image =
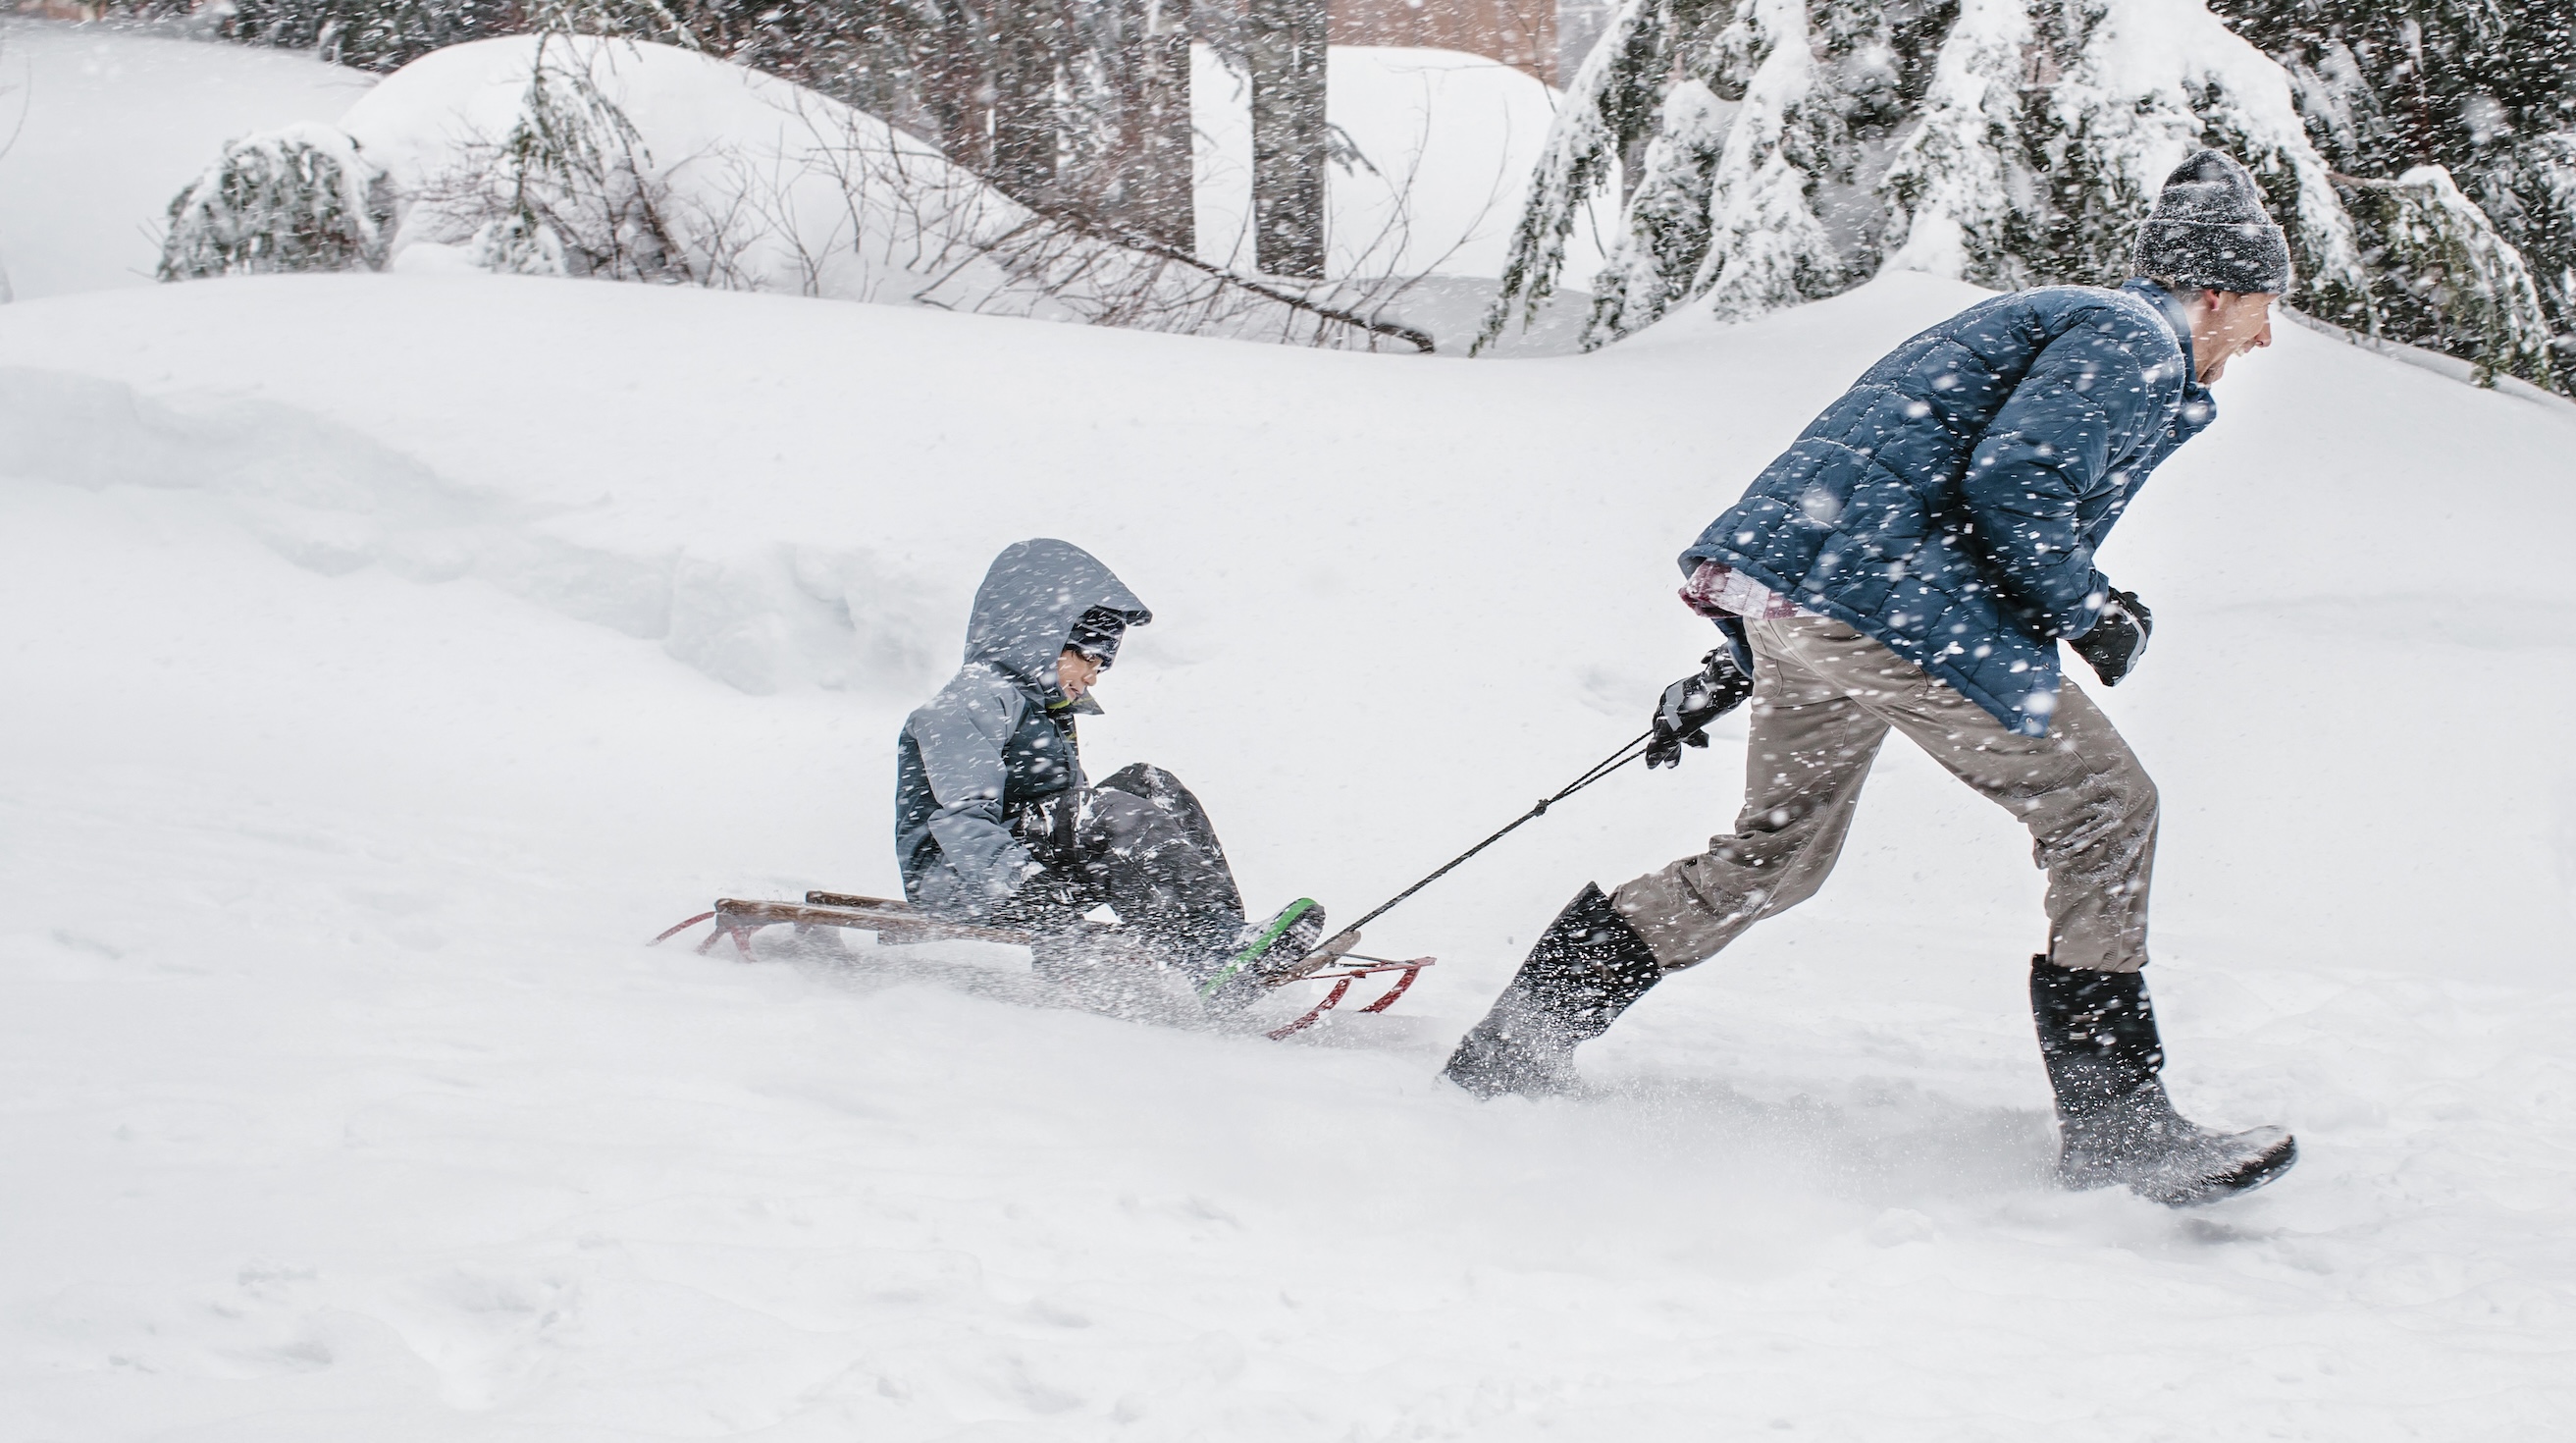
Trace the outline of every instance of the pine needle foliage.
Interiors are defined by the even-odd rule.
[[[381,268],[392,215],[382,172],[363,157],[354,139],[332,126],[303,123],[230,141],[217,161],[173,200],[158,275],[165,282],[244,274]]]
[[[2420,166],[2389,182],[2356,183],[2367,228],[2380,243],[2376,253],[2382,278],[2380,321],[2382,334],[2438,336],[2466,341],[2481,384],[2492,385],[2499,373],[2547,386],[2554,380],[2548,320],[2539,291],[2519,252],[2504,240],[2484,210],[2468,199],[2443,167]]]
[[[639,130],[599,84],[596,68],[615,65],[615,47],[593,41],[622,37],[658,40],[697,50],[696,36],[663,0],[539,0],[528,9],[539,43],[517,119],[498,147],[497,167],[501,205],[474,242],[479,262],[498,271],[640,280],[700,280],[664,218],[664,199]]]
[[[1893,266],[2001,287],[2117,281],[2128,273],[2129,247],[2167,172],[2194,148],[2215,145],[2248,164],[2289,236],[2300,280],[2292,303],[2357,332],[2450,351],[2484,369],[2567,388],[2576,340],[2576,8],[2556,0],[1713,0],[1623,0],[1604,39],[1572,81],[1530,190],[1485,327],[1486,341],[1531,318],[1564,281],[1566,242],[1586,199],[1621,189],[1621,236],[1599,275],[1574,278],[1594,295],[1585,344],[1600,346],[1686,306],[1731,319],[1834,293]]]
[[[2490,371],[2536,378],[2528,351],[2532,331],[2542,332],[2551,384],[2567,390],[2576,374],[2576,7],[2565,0],[2211,0],[2211,8],[2279,63],[2293,80],[2311,136],[2339,173],[2336,182],[2361,225],[2372,279],[2365,296],[2345,296],[2327,318],[2375,334],[2451,352]],[[2410,179],[2421,167],[2440,167],[2442,177]],[[2434,295],[2468,300],[2468,306],[2430,303]],[[2448,198],[2454,193],[2478,215],[2471,219]],[[2458,245],[2427,240],[2436,234],[2463,237]],[[2464,239],[2491,231],[2494,245]]]

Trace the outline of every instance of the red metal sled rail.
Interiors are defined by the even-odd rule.
[[[785,923],[800,929],[826,927],[874,933],[884,942],[906,943],[945,940],[971,940],[1026,946],[1033,938],[1018,931],[942,921],[920,915],[902,901],[812,890],[802,904],[777,901],[719,899],[712,910],[689,917],[652,939],[655,946],[710,919],[715,924],[694,950],[704,956],[729,937],[743,961],[754,961],[750,937],[764,928]],[[1266,1034],[1276,1041],[1307,1029],[1344,1001],[1356,980],[1382,974],[1399,974],[1391,987],[1357,1011],[1380,1014],[1395,1005],[1434,958],[1402,960],[1340,955],[1309,959],[1321,964],[1315,969],[1279,979],[1272,986],[1301,981],[1330,981],[1334,984],[1320,1001],[1298,1018]]]

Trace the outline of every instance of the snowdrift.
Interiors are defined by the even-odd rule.
[[[22,297],[144,283],[153,278],[171,199],[235,141],[300,141],[334,151],[343,126],[426,207],[397,239],[396,262],[414,271],[475,264],[475,236],[496,209],[494,152],[522,112],[533,42],[523,38],[455,47],[408,67],[378,96],[375,77],[276,52],[58,24],[12,22],[0,47],[22,69],[26,126],[0,160],[0,264]],[[998,268],[982,251],[1031,218],[916,143],[845,107],[789,84],[663,47],[615,46],[598,65],[603,91],[634,117],[646,175],[676,203],[682,253],[671,279],[867,301],[927,296],[935,304],[1082,320],[1116,311],[1102,297],[1143,292],[1150,304],[1265,335],[1298,330],[1262,300],[1183,274],[1141,276],[1134,258],[1111,257],[1105,278],[1067,287],[1065,274],[1103,266],[1097,247],[1019,244]],[[1435,333],[1443,350],[1462,350],[1478,324],[1554,100],[1545,85],[1485,58],[1446,51],[1336,47],[1329,114],[1349,145],[1330,185],[1331,299]],[[1200,257],[1213,266],[1249,272],[1249,136],[1246,85],[1202,46],[1196,54]],[[1579,295],[1501,345],[1513,355],[1567,351],[1584,300]],[[1589,213],[1570,243],[1585,274],[1597,262],[1599,218]],[[591,69],[597,50],[556,59]],[[367,209],[361,182],[344,208]]]
[[[1167,764],[1210,803],[1256,906],[1310,892],[1349,917],[1626,739],[1709,634],[1672,599],[1671,557],[1822,402],[1889,344],[1975,293],[1914,275],[1739,327],[1671,327],[1585,358],[1457,367],[710,291],[401,273],[218,281],[15,305],[0,341],[0,639],[19,684],[0,714],[0,1149],[0,1433],[26,1438],[1136,1437],[2028,1438],[2546,1436],[2568,1412],[2576,1226],[2566,941],[2576,857],[2562,536],[2576,520],[2569,417],[2292,330],[2230,371],[2217,424],[2154,480],[2105,562],[2158,609],[2156,650],[2107,704],[2165,789],[2155,981],[2181,1105],[2214,1121],[2292,1124],[2307,1158],[2281,1186],[2202,1216],[2045,1189],[2046,1096],[2019,987],[2040,917],[2026,838],[1912,752],[1891,748],[1824,896],[1654,995],[1585,1058],[1592,1097],[1479,1107],[1431,1080],[1439,1058],[1565,896],[1698,847],[1732,814],[1741,731],[1675,773],[1621,773],[1372,928],[1372,949],[1445,958],[1404,1009],[1278,1046],[1010,1006],[894,968],[724,964],[635,945],[705,896],[887,889],[894,728],[952,665],[972,584],[1001,543],[1051,533],[1095,548],[1153,605],[1084,730],[1092,765]]]
[[[637,42],[521,36],[448,47],[404,66],[343,117],[344,128],[381,164],[404,207],[392,245],[395,262],[680,283],[1197,334],[1365,347],[1398,338],[1302,304],[1289,292],[1248,285],[1179,256],[1160,256],[1103,240],[1012,201],[919,141],[863,113],[792,84],[676,47]]]
[[[0,273],[17,299],[151,283],[162,229],[170,199],[213,160],[225,139],[299,122],[335,120],[373,83],[373,77],[292,53],[0,18],[0,115],[8,119],[8,141],[0,150]]]
[[[638,184],[658,191],[659,220],[682,253],[666,258],[673,279],[732,288],[860,300],[903,299],[967,305],[1009,287],[1009,279],[973,245],[979,233],[1025,223],[1028,217],[920,142],[801,87],[671,46],[627,41],[552,41],[522,36],[476,42],[440,50],[400,68],[340,119],[408,203],[394,244],[393,263],[431,266],[490,263],[478,250],[509,202],[493,192],[516,178],[500,153],[526,115],[532,75],[543,68],[559,93],[586,84],[632,128],[631,139],[604,137]],[[586,273],[596,263],[558,255],[554,264]]]

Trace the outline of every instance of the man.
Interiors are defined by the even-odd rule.
[[[1247,928],[1240,894],[1212,825],[1196,798],[1169,772],[1138,762],[1093,787],[1080,764],[1075,716],[1101,711],[1090,690],[1114,660],[1126,629],[1152,621],[1145,605],[1096,558],[1064,540],[1035,539],[1012,544],[993,562],[974,599],[963,668],[936,697],[908,717],[898,745],[896,849],[908,900],[931,915],[1034,932],[1034,960],[1042,971],[1069,978],[1104,960],[1083,915],[1104,904],[1121,920],[1120,937],[1189,979],[1203,997],[1224,1008],[1258,995],[1257,982],[1300,958],[1322,934],[1323,910],[1303,898],[1259,928]]]
[[[1730,643],[1664,699],[1650,762],[1674,762],[1707,722],[1752,693],[1746,799],[1733,836],[1605,895],[1589,884],[1551,925],[1489,1015],[1460,1043],[1445,1076],[1479,1095],[1557,1091],[1571,1082],[1570,1050],[1600,1032],[1662,977],[1710,958],[1750,926],[1813,895],[1835,863],[1866,773],[1890,728],[1901,731],[1961,780],[2026,822],[2048,880],[2049,950],[2031,961],[2032,1006],[2061,1126],[2060,1180],[2073,1188],[2118,1184],[2171,1205],[2206,1201],[2270,1181],[2295,1160],[2295,1142],[2277,1127],[2222,1136],[2179,1117],[2158,1080],[2163,1055],[2143,979],[2158,794],[2125,742],[2079,686],[2060,678],[2057,643],[2067,641],[2109,687],[2138,663],[2152,626],[2148,608],[2094,569],[2095,552],[2154,467],[2213,418],[2208,389],[2236,354],[2269,344],[2269,306],[2292,280],[2287,245],[2247,171],[2223,154],[2200,151],[2171,175],[2134,249],[2134,278],[2117,291],[2059,286],[1990,299],[1903,343],[1827,409],[1680,558],[1686,602],[1717,621]]]

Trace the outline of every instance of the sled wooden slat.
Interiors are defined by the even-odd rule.
[[[888,904],[883,908],[859,908],[786,902],[725,899],[717,901],[715,911],[719,924],[746,930],[776,924],[829,927],[877,932],[929,940],[976,940],[1026,946],[1031,939],[1025,934],[1011,930],[948,922],[894,909],[901,904]]]
[[[755,961],[750,936],[768,926],[827,927],[878,934],[881,938],[906,942],[965,940],[1017,946],[1031,946],[1033,937],[1015,930],[951,922],[925,917],[900,900],[814,890],[801,903],[776,900],[718,899],[712,909],[668,929],[653,940],[657,944],[711,918],[715,925],[695,950],[704,956],[729,937],[743,962]],[[1298,1018],[1266,1035],[1275,1040],[1301,1032],[1335,1009],[1349,995],[1354,980],[1387,973],[1401,974],[1385,994],[1357,1010],[1377,1014],[1394,1005],[1435,958],[1403,960],[1349,957],[1346,950],[1358,940],[1355,933],[1345,933],[1338,948],[1310,957],[1294,974],[1269,983],[1273,988],[1297,981],[1329,981],[1334,984],[1320,1001]],[[1104,924],[1085,922],[1084,928],[1115,932]]]
[[[805,902],[812,905],[867,910],[890,911],[900,913],[911,913],[915,910],[906,901],[855,894],[846,894],[821,890],[809,890],[805,895]]]

